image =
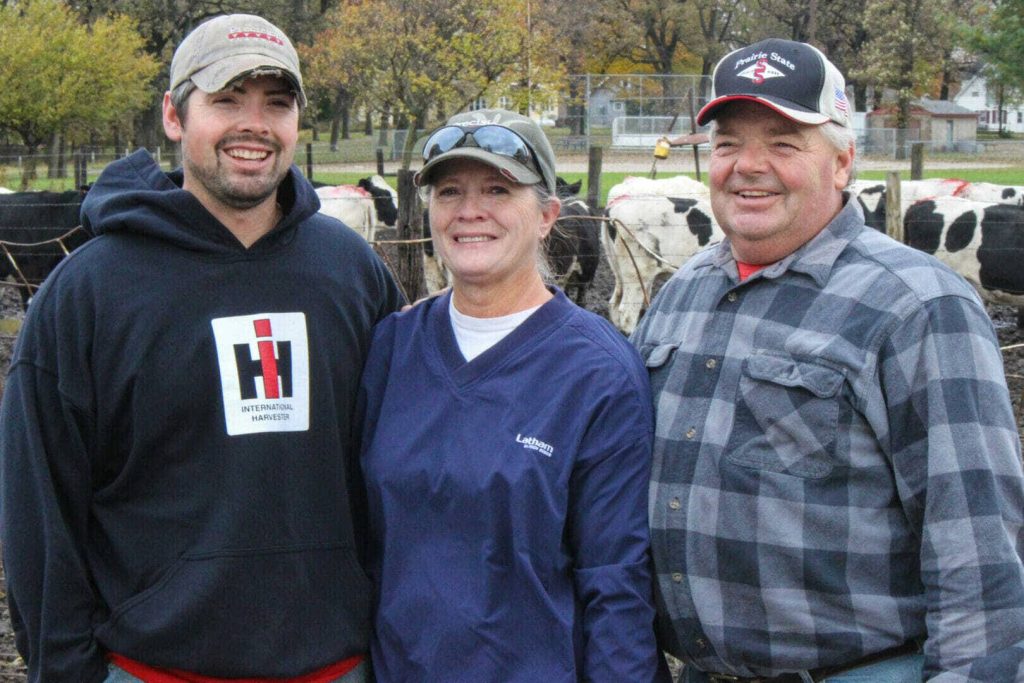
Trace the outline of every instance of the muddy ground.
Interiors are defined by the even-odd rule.
[[[1021,405],[1024,394],[1024,332],[1018,330],[1016,324],[1016,309],[1003,306],[989,308],[1002,348],[1021,344],[1021,348],[1004,349],[1004,361],[1012,399],[1019,426],[1024,432],[1024,410]],[[25,682],[24,666],[16,651],[7,610],[6,596],[2,570],[0,570],[0,683]],[[607,316],[607,303],[613,284],[612,276],[603,258],[594,283],[586,297],[585,307],[601,315]],[[0,286],[0,319],[20,318],[22,314],[18,297],[12,288]],[[0,331],[0,377],[5,377],[11,351],[15,339],[13,335]]]

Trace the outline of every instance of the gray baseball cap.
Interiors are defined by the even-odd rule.
[[[196,28],[180,43],[173,56],[170,72],[170,87],[172,91],[187,80],[191,80],[200,90],[208,93],[219,92],[241,76],[278,73],[293,84],[301,108],[307,104],[303,88],[298,56],[288,37],[277,27],[261,17],[248,14],[231,14],[210,19]]]
[[[429,183],[432,172],[440,164],[453,158],[468,158],[477,160],[492,166],[517,183],[530,185],[543,182],[552,195],[556,192],[554,152],[545,134],[537,122],[527,117],[511,111],[499,109],[485,109],[453,115],[442,128],[453,127],[472,129],[490,125],[506,128],[513,132],[527,144],[536,163],[536,168],[531,164],[525,164],[509,156],[483,149],[475,138],[478,146],[460,145],[429,158],[414,178],[418,186]],[[430,141],[436,131],[428,136],[425,154],[430,155]]]

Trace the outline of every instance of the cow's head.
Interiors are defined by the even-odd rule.
[[[397,221],[398,214],[397,201],[397,194],[379,174],[371,177],[360,179],[356,185],[369,193],[373,198],[377,221],[389,227],[394,227]]]

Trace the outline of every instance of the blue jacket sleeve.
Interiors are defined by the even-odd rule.
[[[9,606],[18,650],[28,666],[29,681],[50,683],[104,681],[107,671],[105,656],[92,634],[93,617],[103,618],[80,548],[87,525],[91,483],[90,469],[82,426],[88,424],[81,412],[61,395],[55,375],[22,361],[11,369],[0,409],[0,537],[3,547]]]
[[[654,613],[647,516],[647,505],[652,446],[653,420],[646,375],[622,387],[621,393],[604,396],[583,439],[570,482],[570,541],[575,557],[574,579],[578,601],[581,605],[585,652],[582,681],[657,681],[659,658],[653,630]]]

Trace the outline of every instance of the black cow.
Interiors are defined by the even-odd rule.
[[[600,225],[592,216],[589,206],[577,197],[582,181],[568,184],[561,178],[556,178],[557,193],[562,202],[559,218],[545,242],[545,250],[556,281],[578,305],[583,306],[586,292],[593,280],[599,263],[600,253]]]
[[[27,308],[29,300],[39,286],[65,255],[65,247],[69,252],[83,243],[90,237],[80,226],[80,207],[88,188],[63,192],[18,192],[0,195],[0,241],[4,242],[0,258],[0,279],[14,281],[19,288],[23,304]]]

